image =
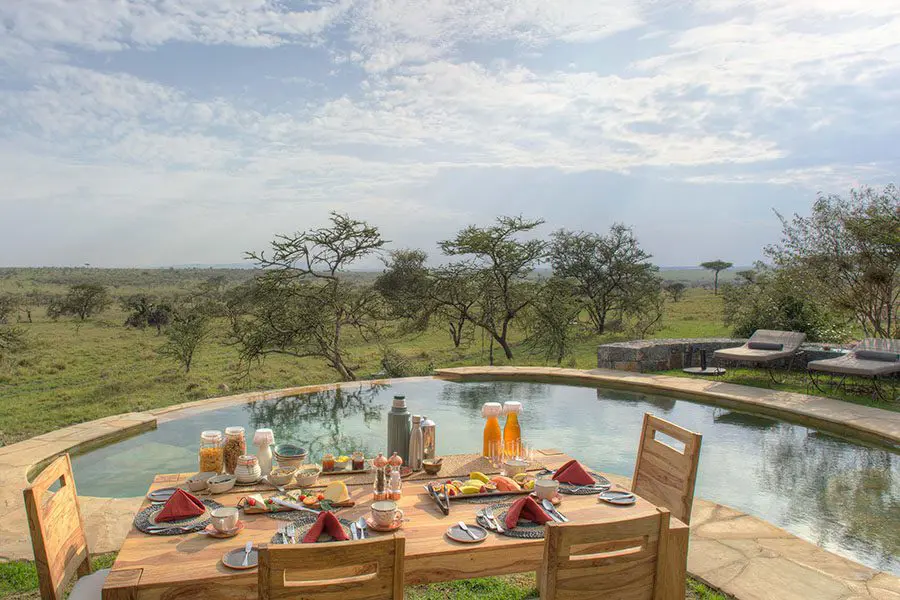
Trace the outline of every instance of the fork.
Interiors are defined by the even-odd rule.
[[[360,533],[360,539],[366,539],[367,533],[367,525],[366,521],[364,517],[360,517],[356,524]]]
[[[287,533],[291,541],[291,544],[296,544],[295,537],[295,527],[293,523],[289,523],[287,527]]]
[[[277,532],[281,537],[282,543],[285,543],[287,541],[286,526],[287,525],[279,525],[278,528]]]
[[[498,520],[493,513],[492,507],[488,506],[483,511],[485,516],[489,523],[493,523],[495,528],[498,533],[503,533],[504,531],[500,524]]]

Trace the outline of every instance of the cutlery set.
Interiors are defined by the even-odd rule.
[[[367,531],[367,525],[366,521],[364,517],[360,517],[357,521],[351,523],[350,527],[351,529],[351,536],[353,540],[359,540],[366,539]]]

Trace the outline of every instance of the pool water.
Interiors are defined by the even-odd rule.
[[[144,495],[155,474],[196,471],[200,431],[242,424],[250,437],[256,428],[272,427],[278,442],[294,442],[309,449],[311,461],[328,452],[346,454],[362,449],[369,457],[386,448],[386,416],[393,394],[405,394],[412,414],[425,414],[437,423],[437,454],[480,452],[483,421],[479,413],[483,402],[517,400],[525,405],[520,420],[524,439],[534,448],[556,447],[602,471],[631,476],[644,412],[649,412],[704,435],[695,497],[713,500],[767,520],[811,542],[872,567],[900,574],[900,455],[896,451],[853,443],[803,426],[673,398],[596,388],[520,382],[461,383],[438,380],[418,380],[319,392],[300,397],[288,397],[215,410],[161,424],[157,429],[74,458],[73,463],[78,492],[82,495],[124,497]]]

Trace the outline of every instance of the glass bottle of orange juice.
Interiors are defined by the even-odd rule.
[[[488,458],[499,459],[502,445],[502,433],[499,420],[502,410],[501,404],[496,402],[488,402],[483,405],[482,410],[482,415],[486,420],[483,435],[483,456]]]
[[[522,411],[522,403],[515,401],[508,401],[503,404],[502,413],[507,417],[503,432],[504,452],[505,458],[512,458],[517,456],[520,452],[521,440],[521,430],[517,415]]]

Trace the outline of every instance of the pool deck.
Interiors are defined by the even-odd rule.
[[[722,505],[697,498],[693,509],[688,571],[693,576],[738,599],[900,600],[900,577],[880,572],[833,554],[764,521]],[[590,385],[675,395],[717,405],[770,415],[859,439],[900,446],[900,413],[865,407],[826,398],[695,379],[605,370],[584,370],[535,367],[466,367],[437,370],[438,377],[454,380],[486,380],[509,379]],[[158,423],[229,406],[285,396],[369,384],[373,382],[307,386],[202,400],[140,413],[129,413],[74,425],[0,448],[0,507],[6,517],[0,521],[0,561],[33,558],[21,494],[33,474],[60,452],[80,453],[155,427]],[[114,499],[81,496],[80,500],[92,553],[112,552],[119,548],[140,504],[141,498]]]

